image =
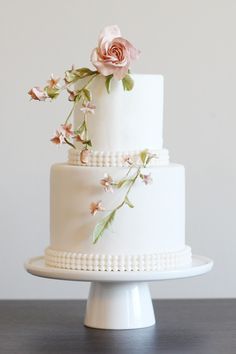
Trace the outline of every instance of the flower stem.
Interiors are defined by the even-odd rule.
[[[93,73],[93,76],[89,79],[87,83],[83,88],[84,89],[88,88],[90,84],[91,84],[95,77],[99,75],[99,74],[97,71],[94,75]]]
[[[86,85],[83,86],[81,90],[88,88],[89,86],[97,75],[99,75],[99,74],[97,71],[88,81],[86,84]],[[78,100],[79,101],[74,101],[74,102],[73,106],[66,119],[65,124],[67,124],[70,118],[73,113],[77,103],[80,101]],[[87,137],[88,130],[87,132],[86,116],[85,118],[84,121],[85,122],[86,130],[86,140],[88,140]]]
[[[65,143],[72,147],[72,148],[76,149],[75,145],[68,141],[67,138],[64,138]]]
[[[70,118],[73,113],[77,102],[75,101],[70,112],[69,113],[69,114],[66,119],[65,122],[65,124],[67,124]]]
[[[116,211],[125,205],[126,201],[126,199],[127,199],[130,192],[132,188],[140,174],[141,169],[142,168],[138,167],[137,171],[129,186],[129,188],[128,188],[123,200],[115,209]]]

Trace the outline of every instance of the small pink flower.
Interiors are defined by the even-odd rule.
[[[64,138],[65,138],[62,132],[58,130],[57,129],[55,136],[49,140],[51,141],[51,142],[57,145],[62,145],[60,144],[64,143]]]
[[[42,89],[39,87],[33,87],[28,93],[31,97],[31,99],[41,101],[45,101],[48,97],[47,93]]]
[[[140,174],[140,176],[145,184],[146,185],[150,184],[154,181],[153,180],[151,176],[151,173],[147,175],[143,174]]]
[[[77,93],[74,91],[70,91],[72,90],[67,89],[68,94],[69,92],[68,100],[71,101],[75,101],[76,97],[77,97]]]
[[[82,105],[82,108],[79,109],[85,114],[88,113],[94,114],[95,112],[96,106],[90,102],[89,101]]]
[[[105,210],[103,206],[102,207],[102,202],[100,201],[96,202],[98,203],[92,202],[90,205],[90,211],[93,216],[99,211],[103,211]]]
[[[72,138],[75,139],[76,142],[81,142],[82,144],[84,140],[83,140],[79,134],[76,135]]]
[[[66,138],[68,138],[68,137],[73,135],[73,131],[71,130],[72,128],[72,124],[63,124],[62,123],[61,128]]]
[[[90,151],[86,148],[82,150],[80,154],[80,160],[82,164],[87,165],[89,161],[89,157]]]
[[[105,172],[104,177],[105,178],[101,179],[100,183],[104,188],[105,192],[113,192],[112,183],[113,185],[113,180],[111,176],[106,173]]]
[[[127,155],[123,157],[123,164],[127,164],[126,163],[129,165],[132,165],[134,162],[131,157],[130,155]]]
[[[47,81],[49,89],[50,88],[59,88],[58,82],[60,81],[60,78],[55,79],[53,76],[53,74],[51,74],[51,76],[50,80]]]
[[[91,61],[92,63],[102,75],[107,76],[113,74],[115,78],[119,80],[124,78],[128,72],[131,62],[135,60],[139,57],[140,51],[135,48],[130,42],[125,39],[121,37],[121,33],[119,27],[115,25],[105,27],[101,33],[99,38],[98,47],[93,50],[91,56]]]

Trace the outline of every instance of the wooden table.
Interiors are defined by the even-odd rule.
[[[0,301],[0,354],[46,354],[69,354],[73,353],[116,354],[120,353],[125,354],[150,354],[154,353],[161,354],[171,353],[176,354],[236,354],[236,299],[224,299],[220,300],[162,300],[154,301],[155,310],[158,303],[158,312],[156,316],[159,321],[156,326],[143,329],[124,331],[99,330],[83,327],[83,320],[86,301],[51,300],[39,301],[34,300],[14,301]]]

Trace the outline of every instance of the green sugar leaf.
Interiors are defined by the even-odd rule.
[[[129,184],[132,182],[132,179],[122,179],[116,183],[116,187],[119,188],[120,188]]]
[[[147,161],[148,155],[149,154],[147,149],[146,149],[140,152],[140,158],[143,164],[144,165],[145,165]]]
[[[46,88],[45,86],[45,90],[48,96],[52,99],[58,98],[56,97],[59,95],[60,91],[59,89],[55,87],[51,87],[47,86]]]
[[[131,208],[134,208],[134,206],[130,201],[126,195],[125,199],[125,203]]]
[[[81,90],[81,92],[86,100],[89,101],[93,100],[92,99],[92,95],[90,90],[86,88],[85,88]]]
[[[84,67],[82,68],[73,70],[74,75],[78,77],[79,78],[86,78],[84,77],[90,76],[96,73],[95,72],[95,71],[90,70],[89,68]]]
[[[130,91],[132,90],[134,85],[134,81],[133,80],[129,74],[128,74],[122,79],[123,89],[126,91]]]
[[[84,120],[83,122],[79,128],[77,129],[75,133],[81,135],[83,132],[84,134],[85,128],[86,130],[86,125]]]
[[[84,146],[85,145],[89,145],[88,146],[92,147],[92,143],[91,140],[87,140],[83,141]]]
[[[113,73],[112,75],[108,75],[106,78],[105,82],[105,86],[109,95],[110,92],[111,84],[111,80],[113,77]]]
[[[114,210],[99,222],[96,225],[93,232],[93,242],[94,244],[98,241],[105,231],[112,223],[114,220],[116,212],[116,210]]]
[[[73,71],[71,70],[69,70],[65,72],[65,80],[67,83],[71,83],[77,79],[77,77]]]

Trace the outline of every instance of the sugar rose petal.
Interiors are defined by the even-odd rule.
[[[122,38],[120,30],[118,26],[115,25],[104,28],[99,37],[98,47],[93,50],[91,56],[91,61],[100,73],[105,76],[112,75],[112,73],[117,80],[123,79],[128,72],[131,62],[137,59],[140,53],[130,42],[123,38]]]
[[[121,32],[118,26],[116,25],[112,25],[110,26],[106,26],[101,32],[99,36],[99,42],[106,40],[106,41],[110,41],[114,38],[121,37]]]

